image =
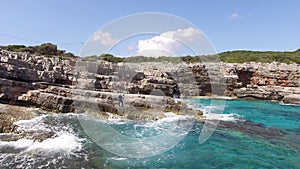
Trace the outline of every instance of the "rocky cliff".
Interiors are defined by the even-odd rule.
[[[132,63],[84,62],[79,59],[62,60],[58,57],[53,57],[37,56],[26,53],[22,53],[10,52],[2,50],[0,53],[0,100],[5,103],[31,105],[53,111],[60,112],[70,112],[79,111],[81,107],[88,106],[93,107],[104,112],[108,112],[131,118],[139,114],[139,109],[145,109],[150,108],[170,111],[181,112],[180,110],[188,111],[183,103],[174,100],[173,97],[205,96],[226,96],[242,98],[264,99],[269,100],[282,100],[287,103],[299,103],[300,87],[299,89],[300,75],[300,65],[296,64],[270,63],[251,63],[237,64],[221,63],[173,64],[165,62],[159,63]],[[118,108],[118,98],[119,93],[125,93],[126,105],[123,111]],[[140,118],[153,119],[157,118],[146,113],[145,117]],[[135,115],[126,113],[130,111],[135,113]]]
[[[189,114],[200,120],[202,119],[202,112],[190,109],[186,104],[181,101],[165,96],[173,96],[174,92],[179,96],[174,79],[170,78],[166,73],[159,70],[151,69],[143,71],[137,71],[126,66],[118,65],[106,62],[97,63],[83,62],[74,59],[62,60],[57,57],[53,57],[37,56],[26,53],[9,52],[2,50],[0,53],[0,101],[3,103],[15,104],[25,106],[31,106],[41,108],[50,111],[60,113],[76,112],[77,113],[87,112],[94,116],[102,118],[108,118],[112,114],[123,118],[145,120],[155,120],[164,117],[164,113],[171,111],[178,114]],[[7,131],[14,128],[13,123],[15,118],[12,114],[0,113],[0,127],[1,131]],[[120,94],[124,95],[125,101],[125,106],[120,108],[118,98]]]
[[[241,98],[245,98],[249,97],[258,99],[275,100],[282,100],[287,103],[297,103],[290,99],[286,99],[291,97],[292,94],[296,95],[300,94],[299,85],[300,87],[300,65],[293,63],[294,64],[274,63],[246,63],[242,64],[229,64],[234,67],[237,73],[238,79],[242,84],[241,85],[242,88],[238,88],[234,89],[234,93],[237,97]]]

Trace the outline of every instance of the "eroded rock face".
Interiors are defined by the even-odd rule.
[[[26,53],[12,52],[1,50],[0,53],[0,77],[2,78],[19,81],[24,82],[44,82],[60,84],[71,84],[73,76],[73,73],[72,73],[75,62],[71,60],[61,60],[57,57],[49,58],[41,56],[37,56]]]
[[[261,86],[259,87],[245,88],[235,89],[234,92],[235,93],[237,97],[242,98],[252,99],[269,100],[281,100],[286,94],[284,90],[286,89],[282,88],[279,87],[277,88],[275,87],[265,86]]]
[[[133,94],[162,95],[173,97],[204,95],[223,95],[242,98],[249,97],[272,100],[281,100],[285,95],[299,92],[298,91],[300,79],[300,66],[296,64],[270,63],[245,63],[241,64],[219,63],[210,63],[184,64],[186,63],[173,64],[165,62],[159,63],[125,63],[117,64],[105,62],[97,63],[84,62],[78,61],[74,71],[75,60],[61,60],[58,58],[50,58],[22,53],[10,52],[2,50],[0,53],[0,77],[1,93],[3,98],[11,99],[25,93],[29,90],[45,88],[49,85],[73,85],[77,88],[107,92],[125,92]]]
[[[0,78],[0,99],[16,100],[21,95],[26,93],[30,90],[34,89],[35,88],[33,84],[32,86],[32,83],[29,83],[12,80],[4,79]]]
[[[234,89],[234,93],[237,97],[242,98],[250,97],[258,99],[273,100],[281,100],[287,95],[293,94],[300,93],[299,87],[300,83],[300,65],[296,64],[272,63],[245,63],[243,64],[235,64],[236,70],[238,70],[239,78],[242,83],[242,88]],[[241,79],[240,77],[245,77]]]
[[[157,63],[119,63],[119,64],[104,62],[93,63],[73,60],[60,60],[58,57],[50,58],[22,53],[11,52],[0,50],[0,99],[6,99],[12,103],[20,101],[26,104],[61,113],[74,112],[78,111],[78,105],[84,105],[96,108],[104,112],[109,112],[132,118],[139,116],[140,110],[151,109],[163,110],[163,112],[171,111],[180,113],[189,111],[184,104],[176,103],[173,97],[185,97],[201,95],[213,95],[272,100],[281,100],[284,98],[285,102],[293,102],[299,104],[287,95],[300,94],[299,82],[300,80],[300,66],[296,64],[262,63],[251,63],[237,64],[221,63],[173,64],[165,62]],[[122,111],[118,106],[118,101],[117,97],[118,93],[126,93],[126,106]],[[155,119],[156,117],[146,114],[143,118]],[[128,110],[135,113],[128,114]]]

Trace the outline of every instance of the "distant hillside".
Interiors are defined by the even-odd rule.
[[[234,51],[224,52],[219,54],[220,59],[224,62],[233,63],[255,62],[259,62],[268,63],[275,61],[275,62],[286,63],[290,63],[294,62],[300,64],[300,49],[297,50],[293,52],[281,52],[267,51],[263,52],[257,51]]]
[[[221,61],[229,63],[236,63],[255,62],[270,63],[276,61],[274,62],[285,63],[296,63],[300,64],[300,49],[296,50],[298,51],[290,52],[284,52],[264,51],[266,52],[258,51],[231,51],[220,53],[218,55]],[[103,54],[99,56],[95,56],[85,57],[82,59],[85,60],[90,61],[103,60],[111,62],[132,62],[136,63],[141,62],[160,62],[165,61],[175,63],[185,62],[188,63],[194,63],[201,62],[201,57],[209,57],[211,56],[202,56],[198,57],[194,56],[170,57],[165,56],[157,57],[153,57],[135,56],[126,58],[114,57],[113,55],[109,54]]]
[[[300,64],[300,49],[292,52],[286,52],[264,51],[247,51],[241,50],[235,51],[231,51],[220,53],[218,55],[221,61],[229,63],[234,63],[257,62],[268,63],[272,62],[289,63],[295,63]],[[82,58],[83,61],[94,61],[101,60],[118,63],[119,62],[132,62],[136,63],[143,62],[163,62],[163,61],[175,63],[185,62],[188,63],[194,63],[201,62],[201,57],[211,57],[209,56],[202,56],[198,57],[194,56],[170,57],[166,56],[157,57],[153,57],[135,56],[126,58],[116,57],[110,54],[103,54],[99,56],[90,56]],[[50,43],[46,43],[38,46],[32,46],[16,45],[0,46],[0,49],[17,52],[27,52],[38,55],[44,55],[49,57],[56,56],[64,58],[70,58],[77,57],[71,53],[67,53],[63,50],[59,50],[56,45]]]

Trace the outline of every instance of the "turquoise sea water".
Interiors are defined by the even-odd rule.
[[[227,101],[222,100],[202,99],[187,99],[196,103],[201,107],[216,105],[223,105],[224,109],[223,113],[226,114],[235,113],[241,115],[244,119],[263,124],[267,127],[274,127],[284,129],[299,129],[300,125],[300,106],[292,105],[284,105],[277,103],[279,102],[263,101],[237,100],[225,100]]]
[[[235,125],[235,128],[228,127],[220,125],[214,132],[212,136],[203,144],[199,144],[198,140],[203,124],[195,123],[184,138],[176,146],[169,150],[155,156],[144,158],[131,158],[119,156],[111,153],[101,148],[95,143],[95,139],[90,138],[85,131],[80,122],[86,116],[73,114],[65,115],[47,115],[43,116],[38,119],[29,121],[22,123],[23,126],[35,127],[39,130],[50,130],[56,133],[56,138],[49,139],[40,143],[32,142],[24,139],[10,142],[0,141],[0,168],[37,168],[38,166],[46,168],[128,168],[136,169],[145,168],[168,168],[179,169],[186,168],[190,169],[207,168],[256,168],[265,168],[300,169],[300,107],[291,105],[280,105],[279,103],[262,101],[226,100],[225,105],[224,114],[233,114],[237,119],[229,122],[228,125]],[[183,119],[179,118],[175,118],[171,120],[164,120],[157,122],[147,122],[121,121],[106,122],[88,118],[90,125],[95,124],[94,128],[100,138],[101,133],[105,134],[97,124],[99,123],[108,125],[124,135],[135,138],[144,138],[158,136],[166,128],[170,127],[170,123],[182,124]],[[205,111],[220,106],[225,100],[198,99],[187,99],[194,107]],[[153,151],[142,147],[137,151]],[[247,131],[240,129],[246,127],[238,125],[248,125]],[[268,128],[268,134],[261,132]],[[248,122],[246,123],[238,123],[239,120]],[[117,150],[118,146],[116,143],[115,147]],[[280,134],[276,133],[280,130]]]

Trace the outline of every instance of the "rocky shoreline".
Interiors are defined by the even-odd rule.
[[[276,100],[289,104],[300,104],[300,65],[296,64],[270,63],[246,63],[242,64],[220,63],[205,63],[189,64],[181,63],[177,64],[165,63],[118,63],[100,62],[94,63],[81,61],[80,58],[62,60],[58,57],[36,56],[32,54],[12,52],[0,50],[0,101],[7,104],[22,105],[18,109],[23,112],[23,106],[37,107],[51,112],[62,113],[76,112],[81,113],[88,108],[92,115],[101,118],[106,118],[111,114],[130,119],[139,120],[156,120],[164,117],[164,112],[172,112],[178,114],[187,114],[193,116],[200,121],[204,119],[201,111],[188,108],[187,104],[181,100],[173,98],[184,97],[204,96],[211,97],[225,97],[247,99]],[[29,115],[25,117],[12,118],[16,115],[10,115],[11,120],[7,120],[6,108],[1,108],[0,123],[1,132],[9,132],[13,130],[12,124],[16,120],[26,119],[34,115]],[[124,93],[125,107],[118,106],[118,97]]]

